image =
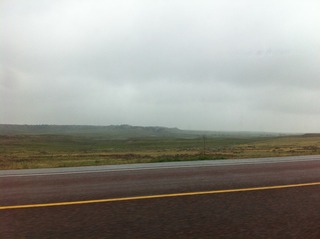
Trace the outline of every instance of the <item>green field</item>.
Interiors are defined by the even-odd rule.
[[[19,135],[0,135],[0,169],[50,168],[51,167],[61,167],[116,164],[157,162],[180,161],[190,160],[247,158],[262,157],[274,157],[294,155],[311,155],[320,154],[320,135],[291,136],[254,136],[250,135],[234,136],[230,135],[226,136],[214,136],[204,138],[201,136],[197,136],[185,138],[173,137],[145,137],[121,139],[113,139],[106,137],[82,134],[64,135],[29,134]]]

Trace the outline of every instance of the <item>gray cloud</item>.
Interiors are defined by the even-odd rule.
[[[320,117],[317,103],[320,99],[320,67],[320,32],[315,30],[320,27],[320,1],[266,1],[262,0],[218,1],[154,1],[132,0],[108,1],[74,1],[5,0],[1,2],[0,87],[0,123],[107,124],[160,125],[194,129],[288,131],[293,132],[320,131],[317,121]]]

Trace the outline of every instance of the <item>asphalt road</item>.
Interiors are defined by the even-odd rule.
[[[189,162],[169,163],[54,169],[0,171],[0,238],[174,238],[291,238],[320,239],[320,156],[309,156],[307,157],[296,157],[261,159]]]

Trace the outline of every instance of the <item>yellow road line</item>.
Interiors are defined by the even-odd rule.
[[[0,206],[0,210],[13,209],[33,208],[44,207],[64,206],[71,205],[91,204],[96,203],[104,203],[111,202],[126,201],[135,200],[152,199],[161,198],[178,197],[187,196],[202,195],[215,194],[230,193],[239,192],[258,191],[262,190],[281,189],[298,187],[315,186],[320,185],[320,182],[314,182],[310,183],[294,184],[288,185],[266,186],[262,187],[244,188],[236,189],[216,190],[208,191],[190,192],[180,193],[164,194],[144,196],[136,196],[130,197],[114,198],[108,199],[88,200],[78,201],[62,202],[52,203],[36,204],[22,205],[4,206]]]

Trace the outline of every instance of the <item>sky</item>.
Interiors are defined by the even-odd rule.
[[[132,0],[0,0],[0,124],[51,124],[110,125],[126,124],[144,126],[176,127],[184,129],[229,131],[302,132],[320,132],[320,0]]]

